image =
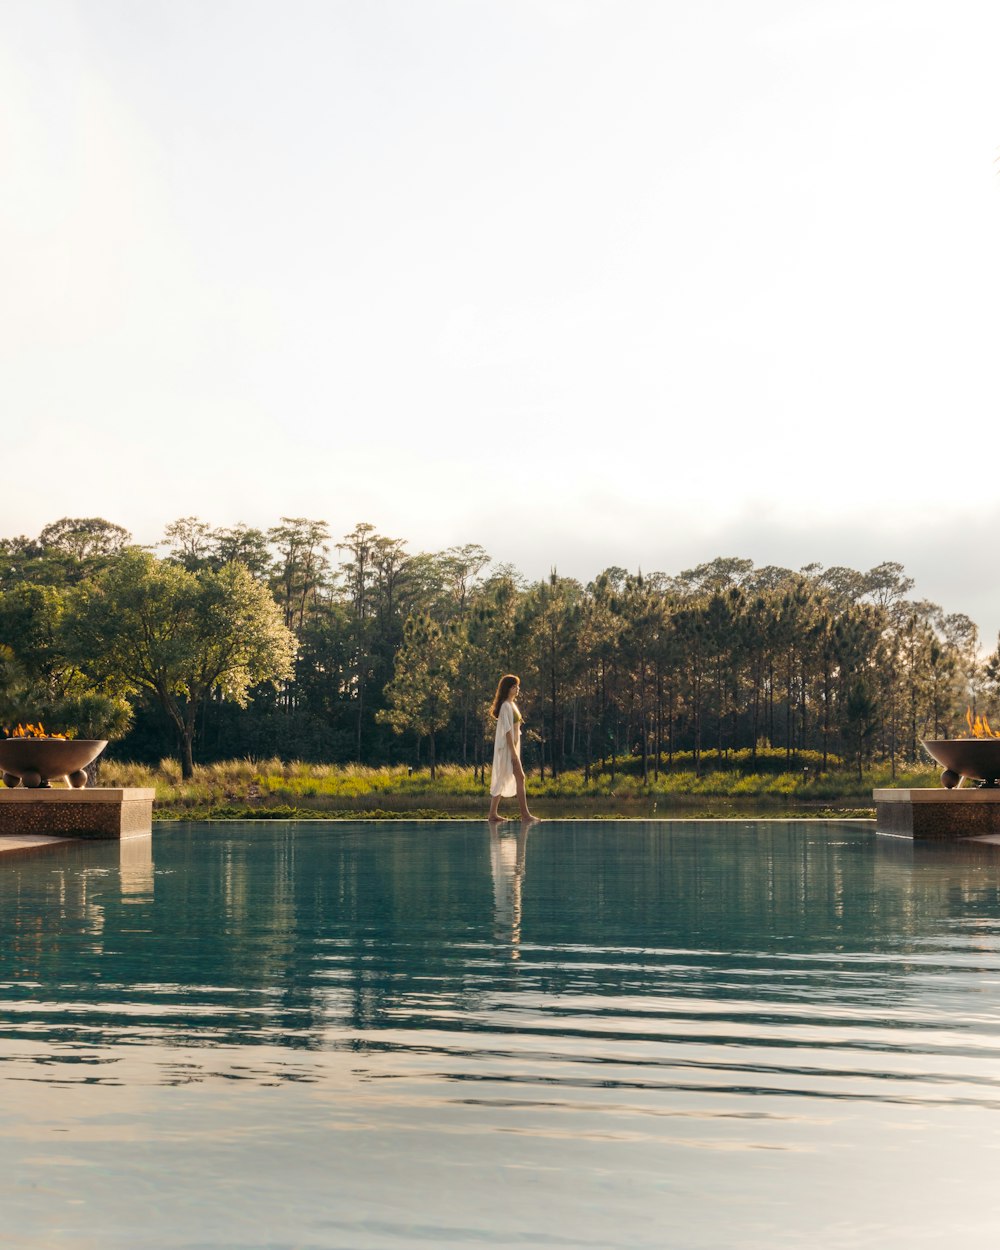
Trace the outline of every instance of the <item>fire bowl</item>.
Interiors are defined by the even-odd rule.
[[[0,741],[0,768],[5,786],[12,787],[22,784],[30,788],[46,787],[52,779],[68,778],[72,787],[79,788],[87,785],[86,766],[95,760],[107,746],[107,740],[31,738],[9,738]]]
[[[942,782],[947,788],[953,788],[961,777],[981,781],[987,786],[995,786],[1000,778],[1000,739],[971,739],[962,739],[922,741],[922,744],[935,761],[943,767]]]

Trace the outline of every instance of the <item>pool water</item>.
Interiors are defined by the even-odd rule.
[[[867,823],[578,821],[491,830],[477,822],[177,824],[125,844],[73,844],[0,861],[0,1248],[174,1247],[240,1250],[430,1246],[758,1248],[990,1246],[1000,1235],[1000,847],[924,847],[876,836]]]

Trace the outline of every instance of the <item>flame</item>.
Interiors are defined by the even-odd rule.
[[[967,708],[966,719],[969,731],[969,736],[979,739],[992,738],[1000,738],[1000,732],[992,729],[985,715],[973,717],[971,708]]]
[[[4,733],[9,738],[41,738],[66,740],[67,734],[46,732],[41,722],[36,725],[32,724],[23,725],[19,723],[13,731],[5,729]]]

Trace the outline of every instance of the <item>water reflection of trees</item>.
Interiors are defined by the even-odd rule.
[[[151,859],[110,846],[88,846],[6,865],[0,880],[0,976],[5,994],[51,1004],[38,1014],[38,1028],[118,1041],[158,1036],[163,1042],[191,1045],[266,1041],[288,1047],[322,1047],[363,1032],[430,1027],[446,1019],[450,1030],[472,1029],[494,996],[516,988],[550,994],[796,997],[818,1002],[836,993],[838,968],[861,955],[855,993],[873,1000],[904,993],[908,960],[926,970],[927,943],[944,932],[978,935],[989,952],[1000,914],[1000,851],[974,847],[925,848],[885,841],[849,828],[815,824],[706,825],[605,824],[577,822],[493,835],[481,824],[381,827],[195,826],[157,835]],[[61,1004],[74,1002],[71,1020]]]

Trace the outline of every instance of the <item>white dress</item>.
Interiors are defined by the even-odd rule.
[[[513,763],[513,757],[507,742],[507,733],[512,731],[515,753],[519,759],[520,735],[520,714],[515,715],[516,710],[512,701],[508,700],[501,705],[497,721],[490,791],[491,797],[513,797],[516,793],[516,784]]]

